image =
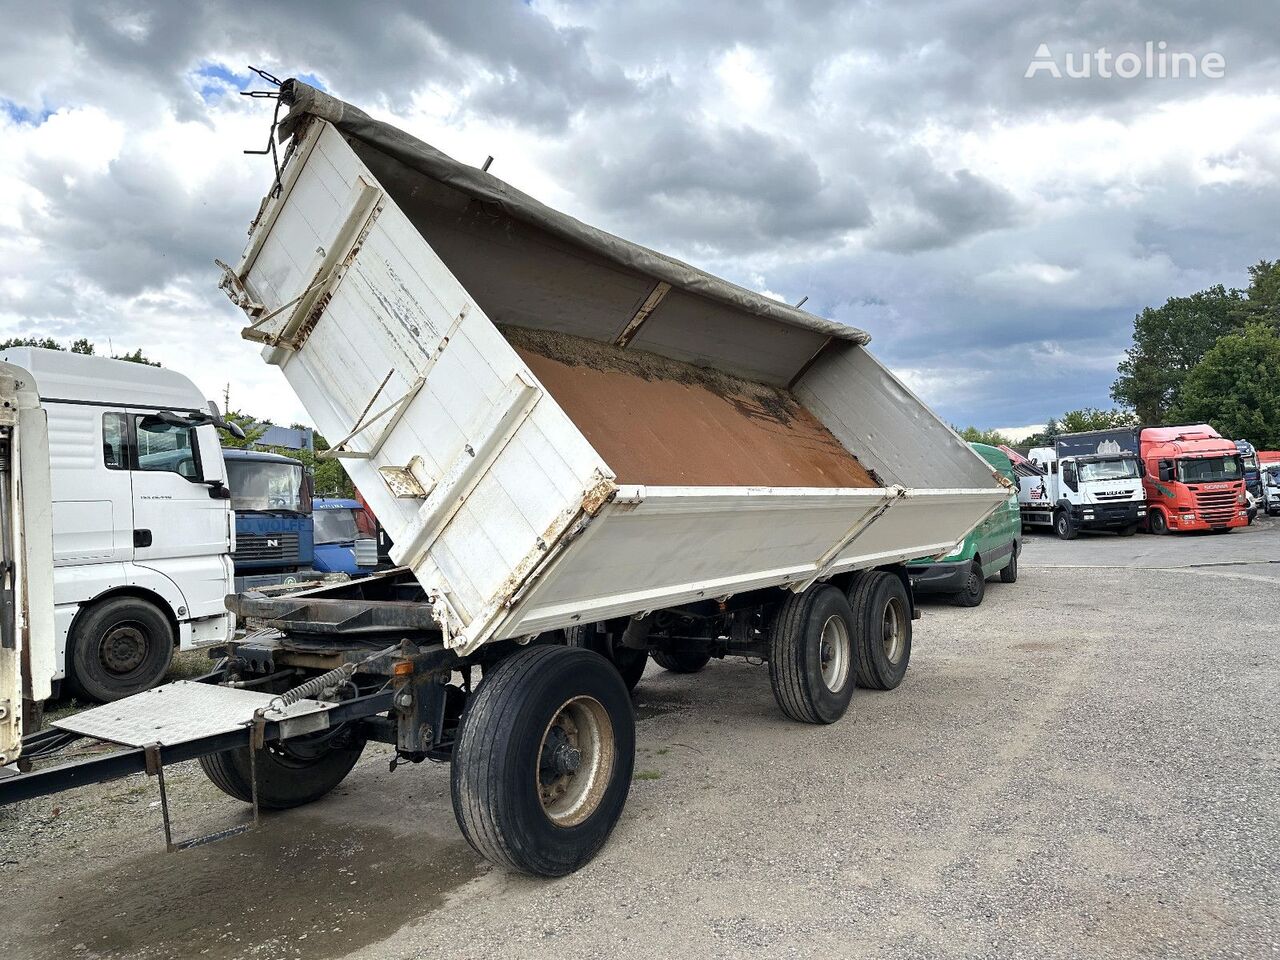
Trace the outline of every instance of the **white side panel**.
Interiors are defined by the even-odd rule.
[[[909,489],[977,489],[994,483],[994,470],[897,378],[861,346],[851,343],[833,343],[794,386],[795,395],[833,434],[867,466],[875,470],[886,484],[896,483]]]
[[[24,700],[43,700],[49,696],[51,663],[54,649],[52,583],[52,526],[46,416],[39,406],[35,386],[26,370],[0,363],[0,424],[8,438],[8,470],[3,474],[7,481],[0,490],[7,518],[0,535],[7,534],[4,553],[13,564],[2,585],[12,604],[9,636],[0,648],[0,767],[16,759],[21,748]]]
[[[837,490],[798,488],[713,488],[625,487],[516,605],[498,635],[516,637],[565,626],[777,585],[799,587],[816,577],[944,552],[1001,503],[1007,494],[993,485],[987,489],[940,491]]]
[[[351,434],[344,466],[396,544],[392,558],[411,567],[428,592],[447,601],[450,624],[459,630],[455,645],[467,647],[487,639],[505,596],[544,558],[549,547],[612,474],[477,305],[387,195],[370,204],[377,182],[333,128],[316,122],[307,137],[318,138],[294,184],[264,221],[271,229],[242,277],[247,291],[270,312],[285,306],[278,318],[262,326],[268,335],[288,334],[288,340],[263,354],[280,367],[320,431],[334,444]],[[336,276],[301,328],[289,327],[290,303],[327,272],[325,256],[349,243]],[[399,498],[378,468],[403,470],[420,485],[425,496]],[[373,213],[361,231],[350,230],[366,207]],[[380,420],[370,415],[393,406]]]

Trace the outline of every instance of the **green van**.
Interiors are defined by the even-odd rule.
[[[1017,479],[1008,456],[994,446],[971,442],[972,448],[1014,485],[1008,500],[970,533],[957,547],[941,559],[923,558],[909,562],[908,569],[913,589],[917,594],[936,593],[950,594],[958,606],[977,606],[983,601],[986,579],[998,574],[1003,583],[1015,583],[1018,575],[1017,560],[1021,550],[1022,530],[1020,510],[1017,495]]]

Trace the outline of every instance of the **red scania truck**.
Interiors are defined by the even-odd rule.
[[[1207,530],[1221,531],[1246,526],[1248,519],[1243,466],[1234,441],[1222,437],[1208,424],[1135,428],[1134,432],[1145,473],[1144,481],[1148,503],[1148,521],[1150,533],[1161,534],[1171,531]]]

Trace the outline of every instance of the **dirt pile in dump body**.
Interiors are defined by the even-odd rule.
[[[650,353],[548,331],[503,326],[502,333],[623,483],[702,486],[873,487],[877,485],[857,459],[788,391]]]

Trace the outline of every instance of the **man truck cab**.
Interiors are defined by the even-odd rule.
[[[235,593],[260,587],[298,583],[316,576],[313,570],[313,530],[311,481],[302,464],[294,459],[266,451],[247,449],[224,449],[235,520],[236,542],[234,557]]]
[[[232,586],[232,524],[224,466],[215,425],[223,423],[188,378],[173,371],[136,363],[35,348],[13,348],[0,355],[1,359],[29,373],[47,418],[52,515],[54,630],[53,681],[64,680],[85,698],[106,702],[145,690],[165,676],[175,644],[183,650],[230,640],[235,622],[222,603]]]

